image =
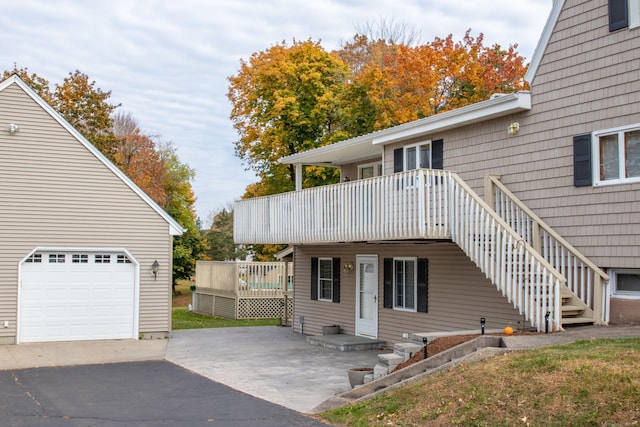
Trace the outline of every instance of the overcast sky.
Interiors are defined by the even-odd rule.
[[[193,186],[197,199],[197,213],[205,223],[208,216],[242,195],[246,186],[257,179],[235,155],[233,142],[238,138],[229,119],[231,106],[226,97],[228,86],[227,77],[237,72],[240,59],[248,59],[253,52],[265,50],[277,42],[309,39],[320,40],[326,50],[336,49],[366,24],[379,22],[381,18],[408,25],[418,31],[424,43],[451,34],[459,41],[469,27],[473,35],[484,33],[486,45],[497,43],[504,47],[517,43],[519,53],[529,62],[552,6],[552,0],[398,0],[226,0],[15,0],[3,0],[0,17],[0,65],[3,70],[12,69],[14,64],[46,79],[52,84],[59,83],[71,72],[78,70],[95,80],[97,88],[112,92],[110,102],[123,104],[119,111],[127,112],[137,119],[143,132],[174,144],[182,162],[196,170]]]

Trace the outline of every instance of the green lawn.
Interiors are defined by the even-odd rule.
[[[246,320],[232,320],[202,315],[191,312],[185,307],[174,307],[172,313],[172,329],[176,330],[183,329],[210,328],[236,327],[245,326],[280,326],[280,319],[268,319]]]
[[[465,364],[370,399],[320,414],[325,421],[342,426],[524,426],[640,426],[640,340],[636,339],[600,339],[577,342],[573,344],[506,354],[475,363]]]

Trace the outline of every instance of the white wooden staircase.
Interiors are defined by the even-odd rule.
[[[487,175],[485,179],[485,196],[488,202],[494,209],[521,237],[525,241],[545,258],[566,280],[565,284],[561,287],[560,297],[561,301],[561,322],[562,326],[582,324],[606,324],[608,320],[608,293],[606,288],[610,277],[565,240],[535,214],[521,201],[505,187],[498,175]]]

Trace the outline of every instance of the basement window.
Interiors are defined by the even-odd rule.
[[[630,299],[640,299],[640,270],[610,270],[609,274],[610,276],[612,288],[612,296],[619,298]]]

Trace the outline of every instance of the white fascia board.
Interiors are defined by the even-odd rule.
[[[534,79],[542,58],[544,54],[553,31],[559,18],[560,13],[564,5],[565,1],[563,0],[554,0],[552,8],[530,62],[525,75],[524,80],[531,85]]]
[[[21,88],[37,103],[46,111],[77,140],[128,186],[167,222],[169,226],[169,232],[171,236],[182,235],[186,230],[165,211],[142,190],[127,176],[108,159],[90,142],[46,102],[27,84],[18,76],[14,74],[0,84],[0,91],[4,90],[8,85],[15,83]]]
[[[497,96],[492,99],[429,117],[392,128],[383,135],[379,135],[373,139],[372,144],[386,144],[425,134],[444,131],[450,129],[468,125],[531,109],[531,96],[529,92],[519,92]]]

